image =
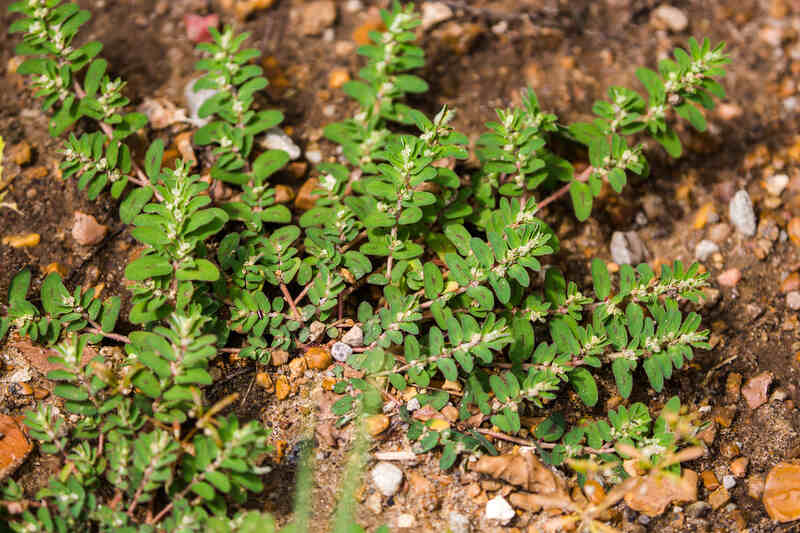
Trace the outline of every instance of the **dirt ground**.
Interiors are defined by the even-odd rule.
[[[800,267],[800,234],[791,234],[788,221],[800,215],[800,37],[800,4],[795,0],[676,0],[672,4],[688,17],[688,29],[665,29],[654,14],[658,0],[476,0],[453,3],[452,17],[420,34],[429,61],[422,73],[432,90],[411,103],[431,114],[445,103],[457,110],[456,129],[476,138],[497,107],[518,101],[521,87],[533,86],[544,108],[556,113],[563,122],[589,119],[592,102],[613,84],[641,89],[633,73],[638,66],[651,66],[691,35],[727,42],[732,63],[723,84],[728,92],[727,104],[708,116],[710,127],[703,135],[680,125],[685,157],[671,162],[657,145],[648,147],[652,176],[595,205],[592,219],[579,225],[565,204],[553,207],[547,217],[565,245],[557,260],[567,267],[573,279],[589,287],[587,260],[595,256],[610,260],[609,242],[613,231],[636,231],[649,250],[651,263],[694,260],[696,244],[705,238],[717,242],[720,251],[704,261],[718,294],[699,310],[713,334],[713,351],[700,353],[689,368],[676,374],[661,394],[640,390],[634,399],[657,407],[676,394],[715,423],[716,433],[707,456],[688,465],[698,472],[712,471],[722,481],[733,458],[748,457],[748,473],[729,489],[730,501],[696,519],[673,509],[653,520],[621,509],[626,531],[791,531],[792,524],[778,525],[769,519],[760,500],[748,494],[748,478],[766,474],[777,462],[800,458],[800,385],[800,323],[785,294],[800,287],[795,271]],[[66,268],[69,286],[104,284],[104,295],[126,294],[122,271],[135,242],[116,216],[115,203],[107,194],[90,203],[74,182],[57,179],[58,142],[48,137],[45,117],[20,76],[4,73],[18,38],[4,36],[12,17],[5,12],[12,0],[0,0],[0,66],[0,134],[9,146],[26,140],[33,148],[33,159],[20,168],[10,162],[5,171],[16,175],[6,200],[16,202],[20,212],[0,208],[0,236],[39,232],[42,242],[33,248],[0,247],[0,294],[5,294],[11,277],[27,264],[40,273],[54,261]],[[362,62],[354,53],[353,33],[370,19],[382,1],[337,2],[337,20],[318,35],[302,36],[290,21],[291,11],[304,9],[300,0],[280,0],[237,25],[254,33],[249,43],[262,51],[271,85],[265,104],[286,113],[284,126],[306,155],[318,151],[326,158],[334,156],[334,146],[321,137],[324,124],[347,116],[354,107],[341,90],[328,87],[330,70],[344,67],[353,78]],[[128,94],[135,107],[146,98],[162,97],[184,107],[183,87],[192,76],[196,56],[181,19],[187,13],[219,12],[224,22],[236,22],[210,1],[79,0],[94,15],[83,37],[102,41],[111,70],[128,81]],[[412,472],[425,477],[433,486],[423,497],[413,486],[389,500],[369,505],[374,488],[365,483],[359,517],[364,525],[396,524],[401,515],[412,515],[416,524],[406,531],[446,531],[452,511],[469,517],[473,531],[492,531],[481,517],[486,501],[502,490],[466,468],[440,472],[436,453],[402,465],[407,480]],[[238,415],[263,419],[284,451],[265,492],[263,507],[285,520],[290,512],[296,450],[313,437],[313,422],[330,399],[318,374],[300,381],[296,394],[282,402],[256,385]],[[332,510],[348,437],[346,430],[334,446],[320,445],[317,454],[315,518],[323,521]],[[758,235],[749,239],[720,225],[728,222],[728,202],[737,189],[748,190],[760,222]],[[110,227],[109,237],[94,247],[79,246],[70,234],[75,210],[92,215]],[[740,396],[733,373],[746,380],[762,372],[771,372],[770,401],[753,410]],[[245,362],[222,361],[222,377],[239,374],[215,387],[210,397],[248,390],[252,377]],[[394,450],[408,447],[397,422],[374,441],[374,450]],[[788,187],[777,196],[768,192],[768,179],[779,173],[789,176]],[[41,458],[33,458],[17,472],[22,479],[42,472]],[[733,287],[717,284],[718,274],[737,268],[742,278]],[[525,531],[532,514],[523,511],[504,531]],[[25,406],[4,395],[0,412],[20,412]],[[181,128],[174,127],[151,134],[172,141]],[[282,178],[296,188],[304,181],[287,173]],[[700,484],[699,498],[706,501],[711,491]]]

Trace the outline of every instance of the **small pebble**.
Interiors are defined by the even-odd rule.
[[[637,264],[644,260],[647,253],[645,246],[636,232],[622,232],[616,231],[612,235],[610,246],[611,255],[615,263],[620,264]]]
[[[698,501],[691,504],[686,507],[686,513],[689,517],[694,518],[699,518],[707,514],[711,509],[711,505],[704,501]]]
[[[215,95],[218,91],[211,89],[204,89],[194,92],[194,86],[197,80],[190,80],[184,88],[184,95],[189,111],[189,122],[196,127],[200,127],[204,126],[210,122],[210,117],[200,118],[198,112],[203,103]]]
[[[183,18],[184,25],[186,26],[187,36],[189,40],[195,43],[205,42],[209,42],[213,41],[209,28],[213,27],[216,28],[219,24],[219,16],[215,14],[204,16],[193,14],[185,14]]]
[[[757,227],[756,222],[756,217],[753,209],[753,205],[748,193],[744,190],[739,190],[734,195],[729,204],[729,218],[738,231],[746,236],[751,236],[755,235]]]
[[[384,431],[389,427],[390,420],[386,415],[382,414],[369,415],[365,420],[365,427],[367,432],[372,436],[378,435]]]
[[[683,32],[688,26],[688,17],[683,11],[673,6],[666,4],[662,4],[653,11],[651,17],[655,26],[665,27],[673,32]]]
[[[769,372],[763,372],[747,380],[742,388],[741,393],[750,409],[755,409],[767,402],[767,395],[768,389],[773,379],[773,375]]]
[[[738,478],[745,477],[749,461],[748,457],[740,457],[732,461],[728,468],[734,476]]]
[[[314,207],[318,196],[312,192],[319,187],[319,182],[317,178],[308,178],[300,188],[294,201],[294,204],[296,208],[302,211],[306,211]]]
[[[351,346],[343,342],[336,342],[331,349],[331,353],[333,357],[336,361],[342,362],[346,362],[349,357],[353,352],[353,350]]]
[[[724,488],[729,490],[733,488],[736,484],[736,481],[733,475],[726,475],[724,476],[723,477],[722,484]]]
[[[788,522],[800,519],[800,465],[786,462],[777,464],[769,473],[766,478],[763,495],[763,503],[770,518],[779,522]]]
[[[772,176],[771,176],[765,180],[765,187],[768,193],[774,196],[780,196],[788,184],[789,182],[789,177],[785,174],[777,174]]]
[[[489,520],[497,520],[500,524],[504,525],[510,522],[516,515],[514,510],[508,502],[500,494],[494,498],[488,501],[485,508],[485,517]]]
[[[263,138],[258,142],[261,146],[267,149],[283,150],[288,153],[291,160],[294,160],[299,158],[301,154],[301,150],[287,134],[281,129],[276,127],[268,130]]]
[[[316,165],[322,162],[322,153],[318,150],[310,150],[306,152],[306,159],[312,164]]]
[[[737,283],[741,280],[741,270],[734,268],[725,271],[720,274],[717,278],[719,284],[725,287],[735,287]]]
[[[281,375],[277,377],[275,384],[275,388],[276,396],[278,400],[283,400],[287,398],[291,392],[291,388],[286,377]]]
[[[792,310],[800,310],[800,291],[790,291],[786,296],[786,303],[788,307]]]
[[[39,244],[41,239],[40,234],[36,233],[28,233],[30,234],[12,235],[3,237],[1,243],[15,248],[34,247]]]
[[[792,272],[783,279],[780,285],[780,291],[783,293],[788,293],[794,291],[800,290],[800,273],[796,272]]]
[[[361,327],[356,325],[343,335],[341,341],[346,344],[353,347],[358,347],[363,345],[363,331]]]
[[[419,400],[415,397],[408,401],[406,405],[406,409],[410,412],[416,411],[417,410],[421,408],[421,405]]]
[[[394,495],[399,489],[403,479],[403,471],[395,465],[387,462],[380,462],[371,470],[371,477],[376,487],[384,496],[389,497]]]
[[[793,217],[787,225],[787,232],[788,236],[795,245],[800,246],[800,217]]]
[[[331,364],[331,354],[326,347],[312,347],[305,353],[305,359],[309,368],[317,370],[326,370]]]
[[[426,30],[435,25],[450,19],[453,15],[452,9],[445,2],[425,2],[422,6],[422,28]]]
[[[706,239],[699,242],[695,249],[695,256],[698,260],[702,261],[706,261],[711,255],[719,251],[719,246],[715,242]]]
[[[337,68],[332,70],[329,74],[329,87],[332,89],[337,89],[341,87],[350,80],[350,76],[347,70],[342,68]]]
[[[333,24],[336,18],[336,4],[331,0],[318,0],[304,4],[293,9],[290,13],[291,27],[302,36],[316,35],[320,34],[327,28]]]
[[[450,512],[448,516],[448,525],[452,533],[471,533],[471,525],[469,517],[457,512]]]
[[[398,516],[396,523],[397,527],[401,529],[407,529],[413,527],[415,524],[415,519],[413,515],[404,513]]]
[[[8,156],[11,161],[20,166],[28,164],[31,160],[32,154],[31,146],[27,141],[23,141],[14,145],[9,148]]]

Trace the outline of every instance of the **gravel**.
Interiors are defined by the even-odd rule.
[[[610,249],[613,261],[619,264],[637,264],[643,261],[647,254],[647,249],[636,232],[621,232],[617,231],[612,234]]]
[[[706,239],[699,242],[695,249],[695,256],[698,260],[703,261],[707,260],[710,256],[719,251],[719,246],[715,242]]]
[[[448,525],[452,533],[471,533],[471,529],[472,530],[470,521],[468,517],[460,513],[456,512],[451,512],[448,517]]]
[[[194,92],[194,85],[198,80],[195,79],[188,82],[184,90],[184,94],[189,111],[189,122],[196,127],[202,127],[209,123],[211,119],[210,117],[202,118],[198,117],[198,111],[204,102],[215,95],[218,91],[211,89],[204,89]]]
[[[278,128],[271,128],[266,133],[263,139],[258,142],[263,147],[267,149],[283,150],[289,154],[291,160],[295,160],[299,158],[301,154],[301,150],[287,134],[282,130]]]
[[[380,462],[372,469],[371,474],[372,479],[375,486],[384,496],[389,497],[394,495],[399,489],[403,479],[403,473],[400,468],[390,463],[384,462]]]
[[[515,512],[511,505],[501,496],[499,495],[487,502],[485,510],[485,515],[488,520],[496,520],[504,525],[511,521],[515,517]]]
[[[757,226],[752,202],[748,194],[745,190],[738,190],[731,200],[729,206],[729,218],[738,231],[746,236],[751,236],[755,235]]]
[[[335,360],[341,362],[345,362],[353,352],[352,347],[347,344],[343,342],[336,342],[331,348],[331,354]]]

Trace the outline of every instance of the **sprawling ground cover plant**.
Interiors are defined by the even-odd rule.
[[[371,33],[372,44],[358,48],[367,61],[357,80],[343,85],[358,107],[353,117],[326,127],[325,136],[342,147],[340,162],[319,164],[315,207],[301,213],[276,202],[270,178],[290,160],[285,151],[259,149],[255,138],[283,121],[280,111],[255,109],[255,94],[267,86],[254,49],[242,48],[248,35],[212,29],[213,42],[199,45],[197,90],[213,90],[198,112],[209,122],[194,133],[195,145],[209,146],[215,157],[210,176],[240,190],[232,201],[214,202],[203,182],[179,159],[172,168],[163,168],[164,144],[154,140],[139,167],[125,139],[147,125],[143,114],[125,112],[124,81],[110,77],[98,41],[74,48],[73,39],[90,14],[61,0],[23,0],[10,8],[21,14],[10,30],[23,35],[18,53],[29,57],[17,71],[29,75],[50,116],[53,136],[72,130],[63,145],[63,171],[93,198],[105,193],[119,199],[119,217],[144,250],[125,270],[133,299],[126,321],[139,329],[126,336],[115,332],[122,305],[118,296],[100,301],[90,289],[66,286],[56,273],[42,282],[39,306],[29,301],[30,271],[20,272],[11,283],[7,314],[0,318],[0,340],[11,330],[57,348],[60,370],[49,373],[61,402],[31,411],[25,420],[44,453],[61,455],[65,467],[46,489],[28,496],[12,481],[3,494],[17,531],[70,531],[86,527],[118,531],[243,531],[263,527],[270,519],[246,507],[247,492],[259,492],[268,435],[261,425],[224,414],[233,397],[209,405],[203,388],[213,384],[208,365],[225,351],[266,363],[276,349],[298,353],[321,344],[364,377],[339,380],[335,410],[342,424],[384,407],[382,398],[414,386],[419,393],[408,403],[391,405],[407,423],[408,436],[422,453],[442,445],[441,466],[448,469],[464,453],[497,453],[486,435],[519,433],[522,413],[549,415],[534,431],[539,453],[551,464],[591,460],[604,465],[610,480],[625,478],[619,459],[634,455],[655,468],[675,469],[681,461],[665,461],[693,439],[674,401],[656,422],[642,403],[618,407],[605,419],[569,427],[561,414],[548,412],[548,405],[570,386],[589,408],[598,402],[597,374],[611,370],[620,396],[629,398],[640,366],[655,391],[699,349],[708,348],[699,315],[681,311],[681,301],[698,301],[707,276],[678,262],[655,273],[648,265],[622,265],[613,278],[602,260],[591,261],[592,291],[567,280],[554,262],[560,239],[539,216],[543,207],[568,194],[578,220],[585,220],[606,183],[619,193],[631,173],[645,177],[649,168],[639,139],[649,134],[675,157],[682,147],[668,120],[675,114],[703,131],[704,114],[724,92],[714,78],[724,75],[723,47],[693,40],[657,69],[636,71],[649,97],[623,87],[610,87],[607,100],[594,104],[595,121],[566,125],[542,110],[532,90],[525,94],[521,108],[500,109],[477,144],[478,168],[467,167],[467,137],[450,126],[455,111],[445,107],[431,118],[405,104],[404,95],[428,91],[427,83],[410,72],[424,65],[424,51],[414,44],[419,20],[410,5],[382,11],[386,31]],[[455,403],[463,423],[478,414],[494,428],[416,421],[409,413],[428,405],[436,410]],[[555,138],[585,146],[590,163],[580,171],[551,149]],[[84,361],[84,347],[103,342],[124,344],[123,355]],[[82,116],[94,120],[93,132],[74,125]]]

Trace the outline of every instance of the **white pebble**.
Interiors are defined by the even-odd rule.
[[[756,232],[756,217],[753,209],[753,205],[748,193],[744,190],[738,190],[731,200],[729,206],[729,218],[739,232],[746,236],[753,236]]]
[[[724,476],[723,477],[723,483],[722,483],[725,489],[729,489],[733,488],[736,484],[736,481],[733,475],[726,475]]]
[[[363,331],[361,327],[356,325],[343,335],[341,341],[346,344],[354,347],[363,345]]]
[[[704,261],[713,254],[719,251],[719,246],[712,241],[707,239],[699,242],[695,249],[695,256],[699,261]]]
[[[380,462],[372,469],[371,474],[372,480],[376,487],[384,496],[388,497],[392,496],[398,491],[403,479],[403,473],[401,469],[390,463],[384,462]]]
[[[485,515],[488,520],[496,520],[504,525],[511,521],[515,517],[515,513],[513,509],[507,501],[501,496],[499,495],[487,502],[485,510]]]
[[[413,515],[409,514],[402,514],[397,517],[397,521],[396,523],[398,528],[403,529],[412,528],[415,524],[415,519]]]
[[[306,159],[311,163],[315,165],[319,164],[322,160],[322,153],[318,150],[311,150],[306,152]]]
[[[777,174],[769,177],[765,180],[765,187],[767,191],[770,194],[774,196],[780,196],[788,184],[789,182],[789,177],[785,174]]]
[[[211,89],[204,89],[194,92],[194,85],[199,80],[190,80],[184,90],[184,94],[189,111],[189,122],[196,127],[202,127],[209,123],[211,119],[210,117],[200,118],[198,112],[203,103],[215,95],[218,91]]]
[[[415,397],[408,401],[406,405],[406,409],[410,412],[416,411],[416,410],[420,409],[421,405],[419,400]]]
[[[342,342],[336,342],[331,348],[331,353],[334,359],[340,362],[345,362],[353,352],[352,347]]]
[[[288,153],[291,160],[295,160],[299,158],[301,154],[301,150],[287,134],[282,130],[278,128],[271,128],[266,133],[265,137],[258,142],[263,147],[269,149],[282,150]]]
[[[471,533],[471,526],[470,521],[468,517],[460,513],[456,512],[451,512],[448,517],[448,525],[452,533]]]
[[[786,303],[789,308],[793,310],[800,310],[800,291],[790,291],[786,296]]]

